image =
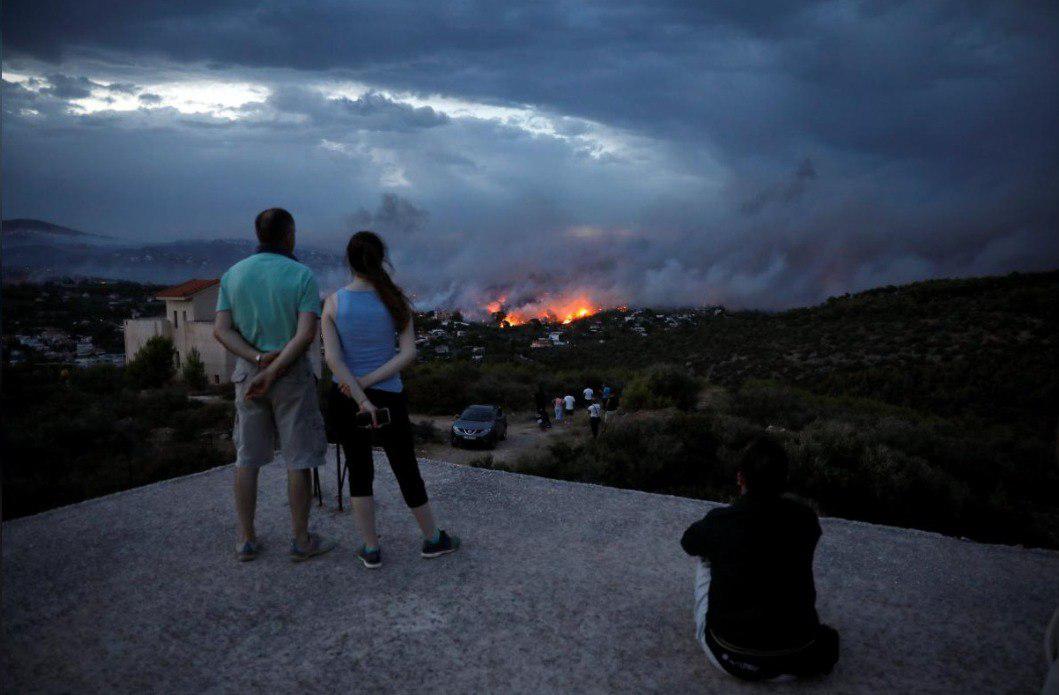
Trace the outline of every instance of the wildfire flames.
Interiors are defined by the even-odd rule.
[[[552,300],[546,299],[521,305],[517,307],[508,307],[506,296],[489,303],[486,308],[489,314],[495,316],[501,311],[504,315],[503,322],[511,326],[521,325],[533,319],[537,319],[544,322],[568,324],[575,320],[585,318],[599,312],[603,309],[584,295],[577,295],[571,298]]]

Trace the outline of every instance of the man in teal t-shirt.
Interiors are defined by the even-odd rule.
[[[264,353],[280,351],[296,333],[299,313],[311,313],[319,317],[321,313],[320,291],[313,275],[309,268],[290,257],[275,250],[262,249],[257,253],[235,264],[222,276],[217,308],[218,312],[231,311],[233,326],[248,343]]]
[[[311,271],[294,258],[295,224],[288,211],[274,207],[259,214],[254,223],[260,245],[256,253],[231,267],[222,277],[213,335],[238,358],[232,378],[236,388],[233,441],[237,448],[235,498],[239,527],[237,558],[242,561],[255,559],[259,551],[254,525],[259,469],[273,460],[277,442],[288,469],[288,485],[293,531],[290,554],[296,562],[327,552],[336,546],[334,542],[307,531],[311,497],[311,469],[323,464],[327,446],[322,416],[318,404],[315,377],[305,352],[317,335],[321,310],[320,293]]]

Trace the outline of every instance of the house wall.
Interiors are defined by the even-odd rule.
[[[219,285],[215,285],[200,292],[192,297],[190,302],[191,306],[189,313],[189,317],[194,321],[207,321],[212,322],[215,317],[217,300],[219,295]]]
[[[174,298],[165,298],[166,318],[175,324],[179,330],[184,324],[199,321],[213,321],[215,316],[215,309],[219,291],[219,285],[215,285],[200,292],[189,298],[180,299]]]
[[[230,381],[236,358],[224,348],[213,336],[213,323],[208,321],[198,321],[187,324],[182,333],[182,343],[177,347],[181,357],[181,364],[193,348],[197,350],[204,364],[208,380],[210,384],[226,383]]]
[[[172,326],[168,320],[161,318],[148,318],[146,319],[129,319],[124,322],[125,363],[127,364],[150,338],[157,336],[172,338]]]

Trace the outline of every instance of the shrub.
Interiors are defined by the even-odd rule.
[[[175,374],[174,360],[176,352],[171,340],[160,336],[156,336],[147,340],[126,367],[125,374],[134,387],[143,389],[160,387],[170,382]]]
[[[415,442],[420,444],[427,443],[436,443],[442,441],[442,439],[439,431],[432,421],[428,420],[421,420],[412,422],[412,426]]]
[[[626,407],[633,409],[657,409],[672,407],[686,411],[692,409],[696,404],[702,385],[699,379],[683,369],[673,365],[655,365],[633,378],[623,392],[623,402]]]
[[[186,385],[195,390],[201,390],[205,389],[208,383],[205,366],[197,349],[192,348],[189,352],[181,371],[181,378]]]

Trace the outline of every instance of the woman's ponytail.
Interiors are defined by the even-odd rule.
[[[385,268],[386,256],[386,246],[378,235],[370,231],[359,231],[352,236],[347,245],[347,261],[354,272],[372,284],[392,318],[397,330],[402,331],[408,324],[412,312],[410,303],[403,291],[394,282]]]

